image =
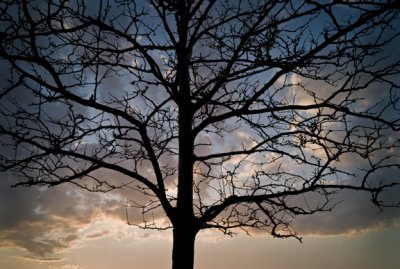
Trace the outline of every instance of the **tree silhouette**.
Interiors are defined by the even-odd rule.
[[[173,229],[172,269],[193,268],[195,236],[202,229],[218,229],[228,234],[240,229],[249,232],[259,229],[278,237],[299,237],[290,225],[295,216],[330,210],[336,205],[332,195],[342,189],[370,192],[373,203],[379,207],[399,205],[394,201],[385,201],[382,193],[399,185],[398,178],[377,178],[379,169],[400,169],[398,152],[400,121],[399,67],[400,57],[393,47],[399,44],[399,1],[253,1],[203,0],[133,1],[119,0],[87,1],[1,0],[0,5],[1,116],[0,127],[1,143],[0,166],[3,171],[11,171],[20,176],[15,186],[56,185],[68,182],[90,191],[106,192],[121,188],[133,191],[126,210],[139,209],[144,219],[130,223],[148,229]],[[113,171],[113,178],[102,175],[105,170]]]

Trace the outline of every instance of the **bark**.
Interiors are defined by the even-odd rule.
[[[188,14],[189,7],[182,3],[181,9],[178,16],[178,26],[179,42],[177,50],[178,65],[177,76],[177,80],[179,96],[178,98],[179,112],[179,162],[177,203],[174,217],[172,221],[174,226],[173,235],[172,269],[192,269],[194,265],[195,237],[199,230],[193,210],[193,167],[194,141],[192,127],[193,115],[191,99],[191,93],[189,70],[189,61],[191,53],[191,49],[187,47],[187,43],[188,25],[189,21]]]
[[[194,248],[196,235],[199,230],[193,211],[193,153],[192,122],[192,116],[190,112],[190,103],[185,101],[181,106],[179,124],[180,131],[179,134],[179,162],[178,185],[178,190],[177,205],[175,209],[175,213],[173,219],[173,224],[174,228],[173,233],[173,242],[172,265],[172,269],[192,269],[194,265]]]
[[[195,238],[198,231],[196,228],[191,225],[186,224],[179,227],[174,227],[173,234],[173,239],[172,262],[172,269],[192,269],[194,266],[195,244]]]

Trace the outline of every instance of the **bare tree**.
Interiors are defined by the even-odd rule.
[[[399,53],[390,49],[399,44],[399,1],[252,1],[205,0],[131,1],[1,0],[0,5],[1,121],[0,129],[1,141],[0,166],[3,171],[11,171],[20,176],[15,186],[56,185],[68,182],[91,191],[105,192],[122,188],[133,191],[128,206],[141,209],[143,220],[131,223],[149,229],[173,229],[172,268],[193,268],[195,236],[202,229],[218,229],[227,234],[239,229],[249,232],[257,228],[278,237],[299,237],[290,225],[295,216],[330,210],[336,205],[331,195],[341,189],[370,192],[373,203],[379,207],[399,205],[394,201],[384,201],[383,192],[400,184],[398,178],[376,178],[378,169],[400,169],[398,154],[400,121]],[[108,178],[98,171],[113,171],[115,177]],[[164,222],[161,213],[170,221]]]

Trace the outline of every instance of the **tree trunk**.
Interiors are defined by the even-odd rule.
[[[176,17],[178,23],[177,27],[179,38],[177,50],[178,67],[176,80],[177,78],[179,96],[178,100],[179,114],[179,118],[178,122],[179,128],[179,153],[177,197],[175,212],[172,222],[174,227],[173,234],[172,269],[193,269],[194,265],[195,241],[195,237],[199,230],[193,211],[193,168],[194,138],[192,132],[193,116],[191,94],[190,77],[189,70],[191,54],[191,48],[187,47],[189,23],[190,19],[189,16],[190,6],[189,2],[184,1],[180,1],[179,11]]]
[[[190,227],[183,227],[179,228],[174,226],[173,235],[173,239],[172,262],[172,269],[193,269],[194,265],[195,242],[195,238],[197,233],[197,231],[193,229],[190,225],[186,225]]]

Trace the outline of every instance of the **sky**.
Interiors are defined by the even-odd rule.
[[[69,183],[49,188],[45,187],[15,188],[9,187],[17,181],[16,176],[8,172],[1,172],[0,178],[0,268],[15,269],[109,269],[113,268],[126,269],[159,269],[171,267],[172,230],[160,231],[144,230],[132,225],[127,225],[125,206],[131,194],[127,189],[101,193],[87,192]],[[301,216],[294,220],[293,227],[303,239],[302,243],[295,239],[278,239],[259,232],[248,235],[241,233],[230,237],[213,230],[200,232],[197,237],[195,255],[195,269],[237,269],[242,268],[265,269],[355,269],[359,268],[368,269],[398,269],[400,265],[400,208],[387,208],[382,211],[373,206],[368,195],[356,192],[346,191],[335,196],[335,201],[339,202],[332,212],[319,213],[311,216]],[[106,81],[98,90],[112,89],[123,97],[123,88],[128,88],[129,82],[115,77]],[[21,103],[29,102],[31,97],[23,92],[17,92],[14,97]],[[52,116],[62,118],[64,114],[55,107],[50,106],[45,108]],[[375,177],[384,179],[399,177],[386,169]],[[381,93],[372,88],[365,102],[378,98]],[[238,138],[244,144],[252,141],[242,132],[230,138]],[[356,164],[350,159],[344,159],[342,165],[349,169]],[[298,103],[309,101],[309,97],[295,93]],[[130,219],[137,223],[140,214],[127,212]],[[116,176],[100,170],[101,176],[111,178]],[[80,107],[82,115],[90,115],[91,111]],[[398,197],[398,192],[386,193],[387,197]],[[301,79],[292,74],[293,83]],[[162,63],[164,55],[158,55],[158,60]],[[4,119],[0,119],[0,123],[4,124]],[[84,141],[89,144],[94,141]]]
[[[117,195],[112,193],[102,194],[86,192],[70,185],[62,185],[51,189],[35,188],[9,188],[6,181],[2,180],[0,190],[0,268],[16,269],[20,268],[33,269],[95,269],[170,268],[172,245],[171,231],[148,231],[126,224],[123,200]],[[351,269],[357,268],[374,269],[380,268],[397,269],[400,246],[400,209],[388,209],[381,212],[370,204],[367,195],[343,194],[346,199],[334,211],[296,220],[294,225],[303,237],[303,244],[295,239],[277,239],[265,234],[254,234],[250,236],[240,233],[232,237],[213,231],[205,231],[198,234],[196,242],[195,269],[219,269],[224,268],[237,269],[247,267],[258,269],[268,268],[281,269],[297,268],[302,269],[334,268]]]

